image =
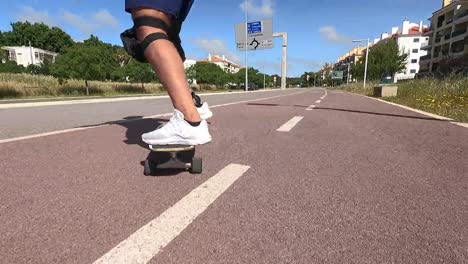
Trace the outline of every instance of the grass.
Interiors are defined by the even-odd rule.
[[[44,97],[71,96],[82,96],[86,95],[86,88],[85,81],[73,79],[61,82],[56,78],[49,76],[22,74],[0,73],[0,99],[19,98]],[[152,83],[144,84],[144,87],[140,84],[109,82],[89,81],[89,94],[93,96],[104,96],[124,94],[156,94],[164,92],[162,85],[158,83]]]
[[[451,77],[444,79],[423,79],[411,80],[397,83],[398,89],[398,95],[395,97],[387,97],[382,99],[424,111],[454,119],[459,122],[468,122],[468,77]],[[356,83],[345,86],[334,87],[331,89],[338,89],[360,94],[370,96],[373,94],[373,88],[377,83],[372,81],[365,90],[362,83]]]
[[[86,88],[84,80],[78,80],[74,79],[62,81],[51,76],[47,76],[26,74],[0,73],[0,100],[5,99],[32,98],[38,98],[75,97],[86,96]],[[143,84],[139,83],[111,82],[93,81],[89,81],[89,96],[111,96],[144,94],[151,95],[167,94],[161,83],[147,83]],[[206,92],[217,92],[236,91],[213,85],[200,85],[193,88],[201,93]]]

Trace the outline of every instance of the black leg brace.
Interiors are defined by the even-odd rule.
[[[181,46],[181,42],[179,36],[180,31],[181,27],[177,21],[173,21],[173,26],[169,27],[165,22],[160,19],[152,17],[139,17],[134,19],[134,26],[130,29],[128,29],[121,34],[121,39],[123,43],[125,49],[129,55],[130,55],[138,61],[144,63],[148,62],[144,55],[146,48],[154,41],[161,39],[165,39],[173,42],[182,60],[185,61],[185,55],[183,50]],[[136,33],[136,29],[142,26],[148,26],[160,29],[166,33],[153,33],[147,36],[144,40],[140,42],[137,38]]]

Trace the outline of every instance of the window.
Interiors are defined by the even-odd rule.
[[[413,49],[412,52],[414,53],[418,53],[419,51],[419,49]]]
[[[417,59],[413,59],[412,58],[411,63],[417,63],[419,61]]]
[[[413,41],[415,42],[413,43],[417,43],[421,41],[420,40],[419,38],[415,38]]]
[[[416,73],[416,69],[414,69],[410,70],[411,75],[412,74],[415,74]]]

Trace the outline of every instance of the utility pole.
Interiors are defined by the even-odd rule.
[[[368,61],[369,56],[370,42],[370,38],[367,39],[367,45],[366,56],[365,64],[364,81],[364,88],[366,88],[367,77]],[[366,40],[366,39],[363,39],[359,40],[354,40],[351,42],[362,42]]]
[[[248,41],[248,14],[247,7],[248,9],[247,1],[243,2],[245,3],[245,66],[246,70],[245,75],[245,91],[248,91],[248,58],[247,54],[248,48],[247,39]]]

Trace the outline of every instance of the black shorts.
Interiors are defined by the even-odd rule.
[[[181,23],[185,20],[190,10],[194,0],[125,0],[125,11],[130,13],[132,8],[140,8],[144,7],[154,9],[159,11],[173,16]]]

